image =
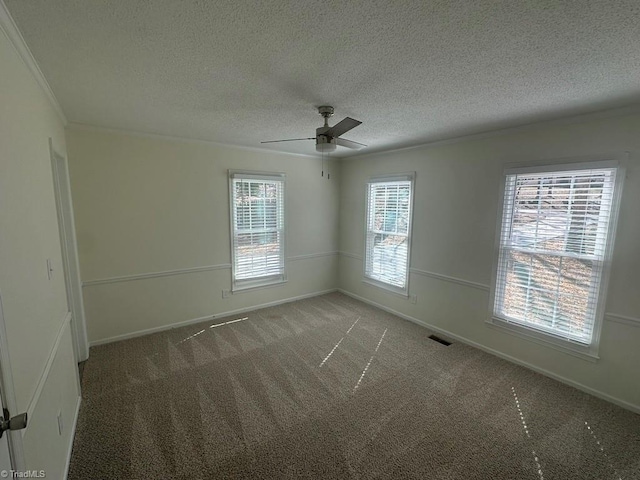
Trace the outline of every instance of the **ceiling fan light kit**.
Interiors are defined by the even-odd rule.
[[[316,129],[316,136],[307,138],[265,141],[260,143],[273,143],[303,140],[316,140],[316,151],[322,153],[329,153],[334,151],[340,146],[352,149],[360,149],[367,145],[338,137],[361,124],[360,121],[347,117],[332,127],[329,126],[328,120],[334,113],[334,108],[331,106],[318,106],[318,114],[324,118],[324,125]]]
[[[323,153],[326,153],[335,151],[337,147],[337,139],[327,137],[326,135],[318,134],[316,138],[316,151]]]

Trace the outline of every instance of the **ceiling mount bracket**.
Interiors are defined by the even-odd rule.
[[[330,106],[322,106],[318,107],[318,112],[324,119],[324,127],[328,127],[328,120],[334,113],[334,107]]]
[[[327,118],[333,116],[334,112],[334,107],[330,106],[321,106],[319,107],[318,108],[318,113],[325,118]]]

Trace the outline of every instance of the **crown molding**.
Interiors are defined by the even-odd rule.
[[[369,153],[365,152],[342,157],[337,157],[341,160],[346,161],[353,159],[360,159],[416,150],[425,148],[442,146],[512,134],[531,131],[543,128],[555,126],[585,123],[591,121],[601,120],[637,114],[640,113],[640,103],[635,103],[627,106],[594,111],[581,114],[567,116],[507,127],[489,130],[472,134],[455,136],[443,139],[430,141],[408,146],[381,150]]]
[[[69,123],[47,80],[38,65],[3,0],[0,0],[0,29],[6,36],[45,94],[64,125],[79,129],[91,130],[178,141],[208,144],[265,153],[281,154],[300,157],[321,158],[317,155],[286,152],[264,148],[239,145],[194,138],[143,132],[133,130],[112,128],[76,123]],[[395,148],[382,148],[378,151],[357,153],[352,155],[333,155],[332,159],[341,161],[374,157],[425,148],[453,144],[528,131],[552,126],[581,123],[595,120],[612,118],[640,113],[640,104],[633,104],[627,106],[594,111],[581,114],[564,116],[557,118],[489,130],[472,134],[454,136],[449,138],[423,142],[418,144]]]
[[[45,94],[64,125],[67,126],[68,122],[64,113],[51,88],[33,56],[22,35],[10,14],[3,0],[0,0],[0,29],[6,36]]]
[[[627,106],[562,117],[558,118],[471,134],[456,136],[444,139],[431,141],[404,147],[385,149],[369,153],[365,152],[358,154],[343,156],[331,155],[330,160],[344,161],[389,155],[388,154],[441,146],[530,131],[553,126],[575,124],[636,114],[640,113],[640,104],[633,104]],[[233,148],[261,153],[269,153],[300,157],[314,158],[319,159],[319,155],[287,152],[257,147],[252,147],[201,139],[171,135],[145,132],[129,129],[112,128],[72,122],[68,124],[69,128],[81,130],[134,136],[138,137],[212,145],[229,148]]]
[[[73,122],[71,122],[66,125],[69,129],[94,132],[112,134],[126,135],[136,137],[155,139],[205,145],[215,146],[225,148],[237,149],[265,154],[268,153],[276,155],[285,155],[289,156],[311,158],[320,160],[321,156],[309,154],[286,152],[264,148],[239,145],[189,137],[156,133],[144,132],[131,129],[125,129],[99,126]],[[330,157],[335,160],[337,157]]]

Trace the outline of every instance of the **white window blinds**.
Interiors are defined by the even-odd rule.
[[[240,288],[277,282],[284,280],[284,175],[267,175],[236,172],[230,172],[232,216],[233,283],[235,288]]]
[[[365,277],[404,293],[407,292],[409,251],[411,222],[413,175],[408,175],[380,179],[374,179],[368,183],[367,194],[367,224],[365,254]]]
[[[497,276],[494,299],[494,316],[515,323],[565,339],[587,345],[591,343],[596,319],[604,263],[606,255],[613,209],[616,167],[507,174],[506,179]]]

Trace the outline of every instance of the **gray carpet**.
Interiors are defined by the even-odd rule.
[[[216,479],[231,478],[276,479],[282,478],[495,479],[565,480],[574,479],[640,479],[640,416],[461,343],[445,346],[428,338],[430,331],[340,294],[336,293],[93,348],[82,378],[83,399],[70,468],[69,479]]]

